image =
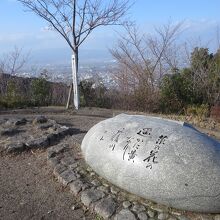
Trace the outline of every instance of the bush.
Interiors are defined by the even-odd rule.
[[[203,104],[199,106],[197,105],[192,105],[188,106],[186,110],[186,114],[190,116],[196,116],[201,119],[208,117],[210,113],[210,109],[208,104]]]
[[[35,105],[40,106],[45,105],[49,105],[50,101],[50,93],[49,95],[50,89],[50,85],[48,81],[45,78],[41,77],[39,78],[33,79],[31,85],[32,97],[32,101],[34,104]]]

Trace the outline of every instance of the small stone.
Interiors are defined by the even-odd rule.
[[[91,171],[90,176],[95,176],[95,174],[96,173],[92,172]]]
[[[14,142],[16,143],[12,143],[10,144],[5,147],[8,153],[23,152],[21,151],[25,150],[26,147],[24,143],[20,142]]]
[[[92,172],[93,171],[92,168],[88,167],[87,170],[88,172]]]
[[[88,207],[91,203],[95,202],[103,198],[105,195],[102,191],[93,189],[88,189],[90,190],[87,190],[83,192],[82,192],[81,196],[81,200],[84,205]]]
[[[57,166],[59,163],[60,162],[58,158],[57,157],[53,157],[48,159],[48,163],[53,167]]]
[[[64,153],[69,147],[69,145],[67,144],[60,144],[53,146],[48,149],[48,153],[51,152],[51,153],[54,152],[55,154]]]
[[[214,220],[220,220],[220,214],[218,214],[214,216]]]
[[[77,206],[76,205],[72,205],[71,210],[73,210],[73,211],[77,209]]]
[[[53,146],[49,148],[48,147],[47,153],[47,157],[48,159],[54,157],[56,157],[58,153],[59,154],[64,152],[66,152],[64,151],[68,149],[68,145],[64,144],[59,144],[54,146]],[[49,141],[48,137],[47,138]]]
[[[45,147],[49,146],[49,142],[47,138],[48,137],[44,137],[45,136],[35,139],[29,141],[24,144],[26,144],[28,148],[36,148]]]
[[[77,161],[76,163],[69,165],[69,169],[75,170],[78,166],[78,165]]]
[[[103,186],[108,187],[109,187],[109,184],[108,184],[104,182],[103,185]]]
[[[148,220],[148,217],[146,213],[145,212],[142,212],[138,213],[138,216],[139,220]]]
[[[130,206],[131,208],[131,204],[132,205],[130,201],[124,201],[122,204],[125,209],[129,208]]]
[[[81,172],[82,170],[82,168],[80,166],[76,168],[77,173],[78,172]]]
[[[66,186],[71,182],[77,179],[76,173],[74,171],[70,170],[67,170],[63,172],[58,176],[58,181],[62,183],[62,184]]]
[[[61,163],[67,166],[71,165],[77,162],[76,161],[73,157],[67,156],[69,157],[65,157],[61,159]]]
[[[180,216],[178,216],[178,220],[189,220],[191,219],[183,215]]]
[[[41,124],[37,126],[38,129],[45,130],[52,127],[54,125],[51,123],[47,123],[45,124]]]
[[[57,134],[53,133],[50,134],[49,135],[48,133],[47,138],[50,144],[52,144],[56,142],[58,140],[59,136]]]
[[[110,189],[111,193],[116,194],[120,191],[120,190],[115,187],[111,187]]]
[[[20,119],[19,119],[14,122],[14,125],[18,125],[17,126],[21,125],[25,125],[27,122],[28,121],[24,118]]]
[[[47,151],[47,158],[48,160],[54,158],[55,158],[56,154],[54,151],[49,151],[51,150]]]
[[[152,202],[152,201],[151,201],[146,200],[142,201],[142,203],[144,206],[151,207],[153,203]]]
[[[98,186],[100,187],[96,188],[103,192],[108,193],[109,193],[109,188],[104,186]]]
[[[122,209],[114,218],[114,220],[136,220],[136,217],[135,216],[130,210],[126,209]]]
[[[157,205],[152,205],[151,208],[156,211],[161,213],[164,212],[164,209],[160,206],[156,204]]]
[[[87,182],[83,183],[82,187],[82,191],[83,191],[92,187],[92,185]]]
[[[97,187],[101,185],[101,183],[97,180],[95,179],[90,183]]]
[[[46,117],[44,116],[38,116],[33,120],[33,124],[40,124],[38,123],[42,124],[40,123],[46,123],[48,121]]]
[[[111,197],[107,197],[109,198],[105,198],[98,202],[95,207],[95,211],[105,219],[108,219],[109,218],[115,213],[116,209],[117,206],[115,200]]]
[[[168,218],[169,216],[169,214],[167,213],[159,213],[158,215],[158,219],[160,220],[164,220]]]
[[[71,129],[69,127],[65,126],[60,126],[62,127],[57,128],[57,134],[60,136],[65,136],[71,133]]]
[[[153,218],[155,216],[155,212],[152,210],[147,210],[147,213],[150,218]]]
[[[177,220],[175,217],[171,216],[167,219],[170,220]]]
[[[17,129],[13,128],[2,128],[0,131],[0,135],[5,136],[11,136],[17,134],[19,131]]]
[[[181,211],[174,210],[170,210],[170,213],[176,216],[181,216],[183,212]]]
[[[69,184],[70,190],[76,197],[82,189],[83,185],[83,182],[81,180],[77,180]]]
[[[57,177],[59,177],[60,174],[66,170],[67,170],[67,167],[65,165],[61,164],[57,164],[54,169],[53,174]]]
[[[87,172],[83,169],[82,168],[79,172],[81,175],[86,176],[87,174]]]
[[[146,209],[143,205],[137,204],[132,207],[132,211],[137,212],[141,212],[146,210]]]

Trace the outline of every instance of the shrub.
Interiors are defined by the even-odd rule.
[[[186,114],[190,116],[196,116],[201,119],[204,118],[208,117],[210,113],[210,109],[208,104],[203,104],[199,106],[197,105],[192,105],[188,106],[186,110]]]
[[[43,105],[48,105],[50,102],[50,93],[49,95],[50,89],[50,85],[48,81],[45,78],[41,77],[39,78],[33,79],[31,84],[32,98],[32,102],[35,103],[33,104],[38,106]]]

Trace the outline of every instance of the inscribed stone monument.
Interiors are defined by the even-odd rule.
[[[102,121],[89,130],[82,142],[82,151],[88,164],[100,175],[112,183],[123,189],[139,196],[156,202],[162,204],[179,209],[211,213],[220,213],[220,143],[197,130],[188,124],[181,122],[146,116],[121,114],[113,118]]]

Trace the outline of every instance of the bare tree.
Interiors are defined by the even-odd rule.
[[[164,25],[160,28],[155,28],[155,35],[146,35],[145,33],[141,33],[136,26],[125,26],[126,32],[127,33],[121,36],[115,48],[110,51],[115,59],[118,61],[120,67],[118,72],[115,74],[118,82],[120,83],[120,88],[126,89],[126,92],[129,93],[134,90],[138,96],[142,94],[142,96],[146,102],[150,102],[153,100],[146,100],[148,95],[148,97],[155,100],[154,94],[157,93],[157,86],[159,82],[163,75],[168,73],[178,68],[179,64],[179,60],[178,52],[180,52],[179,47],[177,50],[176,40],[181,28],[182,23],[179,23],[173,26],[170,22],[166,25]],[[123,82],[126,85],[122,86]]]
[[[78,78],[78,59],[79,47],[87,38],[91,34],[93,30],[101,26],[114,25],[118,25],[123,23],[122,19],[130,6],[129,0],[110,0],[106,1],[98,0],[17,0],[23,4],[23,6],[36,14],[48,22],[50,26],[50,28],[58,32],[65,40],[71,49],[72,51],[72,74],[73,82],[69,95],[67,105],[67,109],[69,106],[71,91],[74,87],[74,105],[77,110],[79,107]]]
[[[23,68],[29,58],[30,53],[23,53],[23,52],[22,48],[19,48],[15,46],[13,50],[14,51],[9,52],[6,54],[4,54],[0,60],[0,72],[5,73],[7,73],[13,75],[17,73],[17,72]]]
[[[175,69],[179,65],[179,61],[177,53],[177,47],[175,41],[180,30],[182,23],[178,23],[177,25],[173,25],[169,22],[168,24],[163,26],[160,28],[155,28],[155,35],[151,36],[146,36],[145,33],[141,34],[137,27],[133,26],[126,26],[126,37],[121,36],[115,49],[110,50],[113,56],[121,63],[123,63],[130,69],[138,75],[139,74],[140,76],[145,75],[149,78],[148,81],[154,83],[155,78],[162,77],[164,73],[167,73],[167,69]]]

